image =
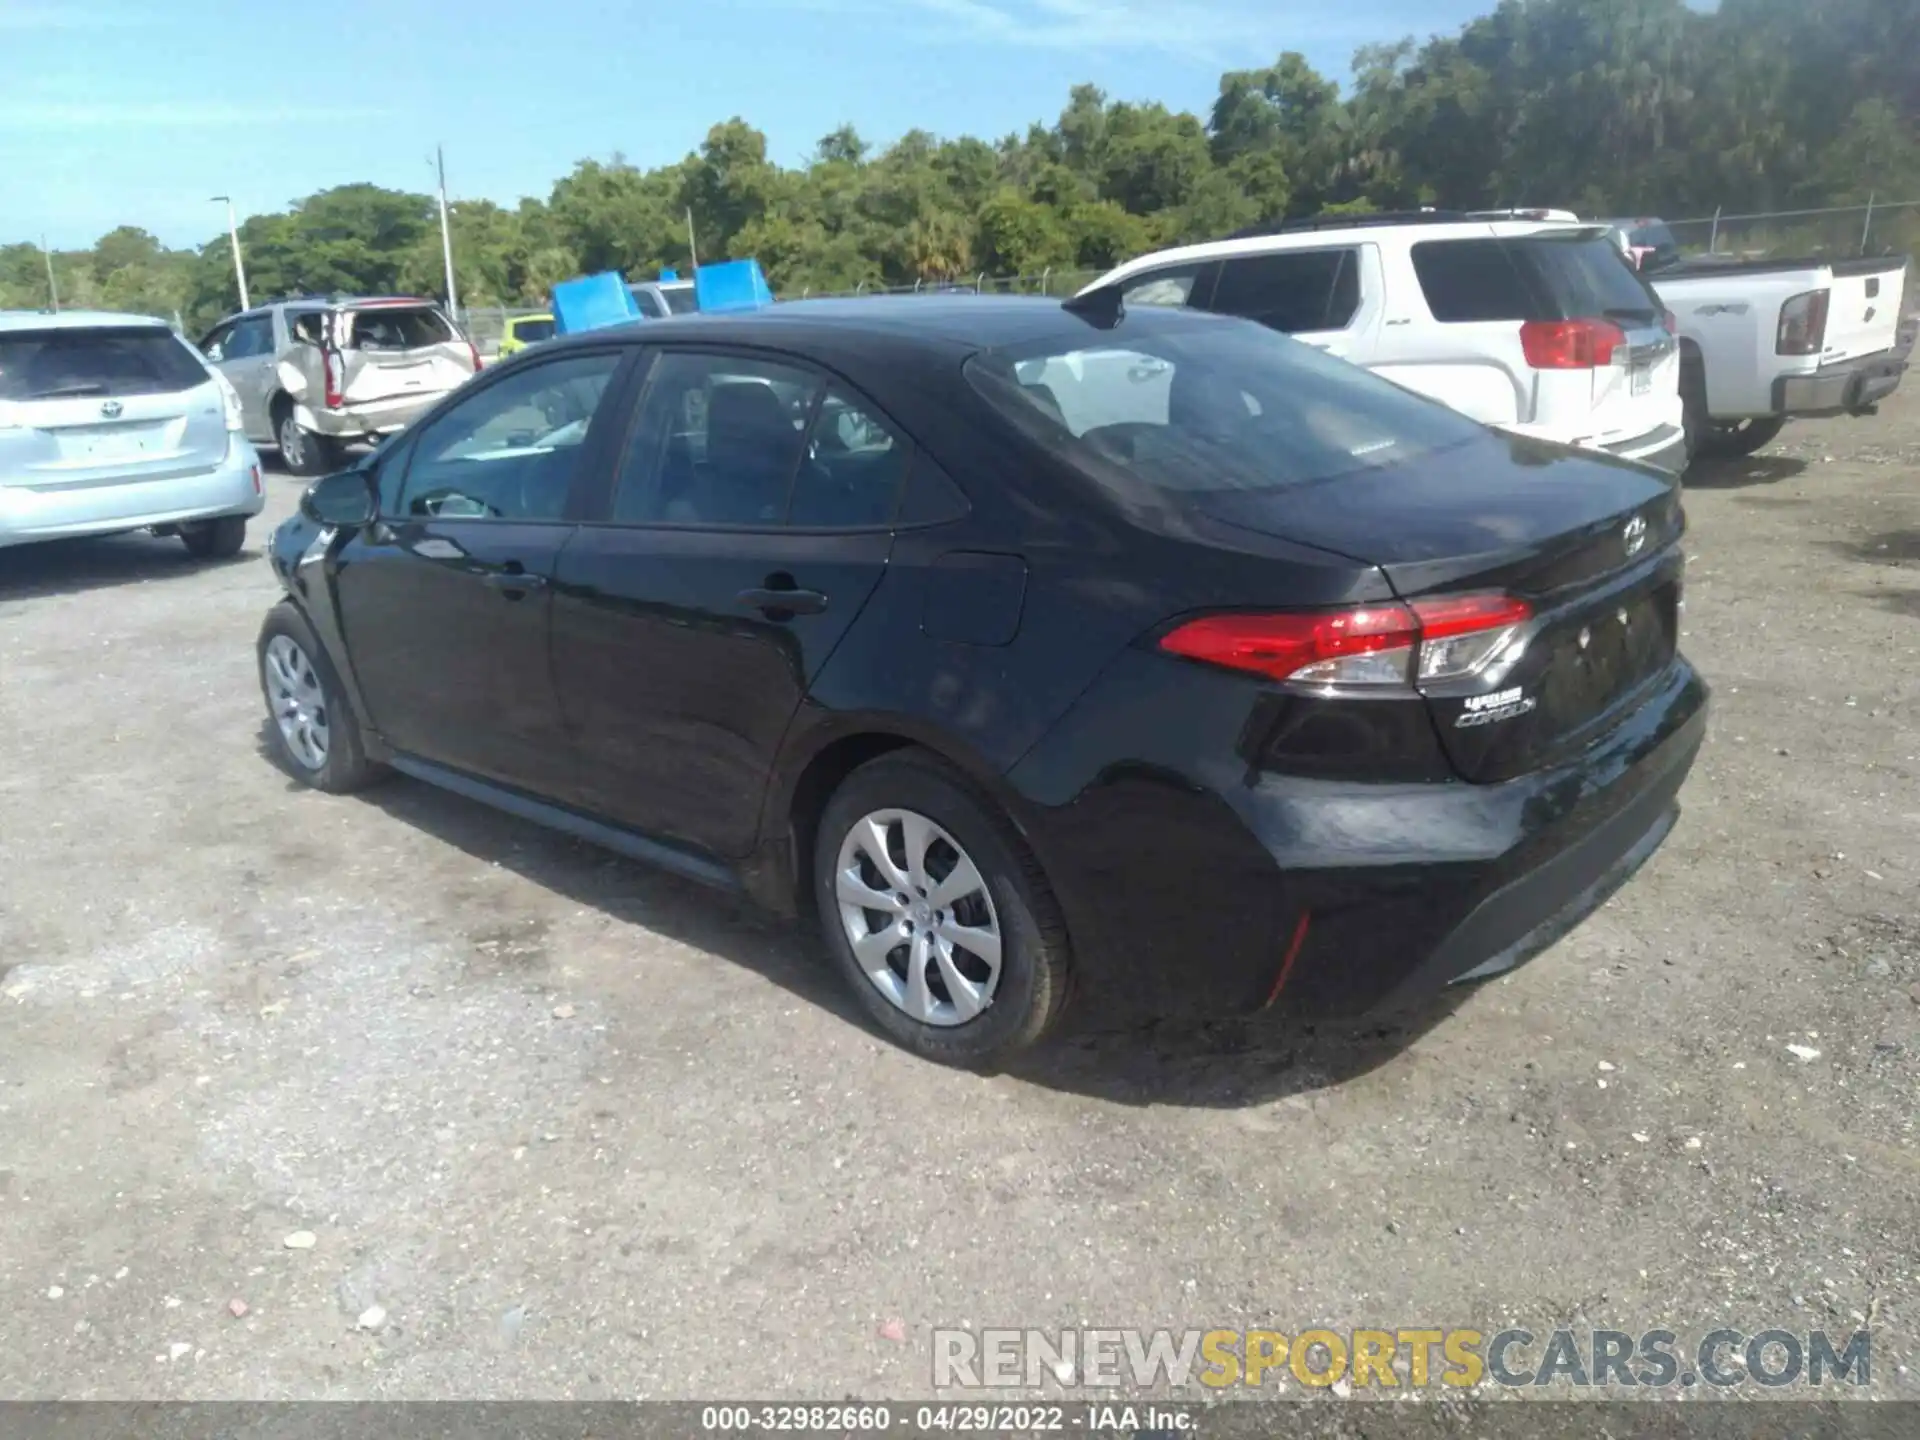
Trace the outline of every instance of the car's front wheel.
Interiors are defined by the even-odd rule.
[[[1007,819],[959,775],[920,751],[885,754],[852,773],[834,794],[821,818],[814,854],[815,897],[829,951],[867,1012],[890,1037],[920,1055],[946,1064],[990,1066],[1033,1043],[1055,1022],[1066,996],[1069,962],[1065,924],[1039,865]]]
[[[260,633],[257,649],[261,681],[269,715],[270,743],[281,765],[305,784],[338,794],[360,788],[385,772],[383,767],[367,758],[356,720],[332,668],[304,616],[291,602],[283,601],[270,611]]]
[[[290,473],[302,476],[318,475],[336,469],[339,452],[337,444],[330,438],[308,430],[300,425],[291,406],[282,406],[276,425],[276,441],[283,464]]]

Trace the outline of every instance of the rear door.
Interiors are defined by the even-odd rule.
[[[376,729],[400,751],[536,794],[558,798],[573,784],[573,759],[552,684],[550,658],[552,586],[562,554],[575,531],[576,498],[604,486],[604,467],[614,445],[600,405],[626,352],[611,348],[569,352],[516,371],[461,398],[386,453],[379,465],[380,519],[352,539],[337,556],[335,590],[348,652]]]
[[[1343,358],[1366,364],[1381,313],[1382,288],[1378,250],[1371,244],[1295,249],[1225,259],[1203,309],[1250,319]]]
[[[224,462],[228,443],[223,400],[217,384],[198,357],[164,327],[155,325],[0,331],[0,485],[56,489],[167,479],[208,472]]]
[[[624,825],[725,856],[743,855],[755,843],[764,792],[782,737],[812,682],[871,596],[888,560],[894,511],[912,456],[907,440],[872,404],[842,383],[786,356],[669,349],[659,354],[646,381],[613,493],[560,560],[555,618],[555,675],[589,788],[580,803]]]
[[[342,362],[341,391],[344,404],[348,408],[407,398],[426,399],[455,389],[475,372],[471,348],[437,306],[413,301],[377,301],[335,311],[332,338]]]

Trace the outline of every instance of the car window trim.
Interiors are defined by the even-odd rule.
[[[463,384],[408,427],[409,436],[398,445],[405,463],[395,490],[395,504],[404,497],[414,458],[419,451],[418,436],[456,407],[470,403],[486,391],[526,372],[573,360],[602,355],[616,356],[615,365],[592,418],[597,421],[616,399],[635,361],[634,346],[619,344],[573,347],[495,372],[469,389]],[[468,523],[491,526],[506,524],[576,527],[581,522],[578,516],[584,494],[591,493],[593,476],[605,464],[605,427],[596,428],[590,420],[588,436],[561,515],[553,518],[498,519],[472,516],[427,517],[385,513],[377,517],[390,528],[410,524]],[[376,478],[376,504],[385,498]]]
[[[823,536],[881,533],[898,530],[897,520],[921,446],[900,423],[861,388],[835,369],[810,357],[764,346],[676,340],[641,342],[630,396],[622,396],[628,406],[617,453],[596,511],[578,520],[583,527],[634,530],[734,534],[775,533]],[[656,376],[657,360],[667,354],[704,354],[743,359],[761,359],[811,373],[819,380],[801,437],[808,438],[826,393],[837,385],[875,416],[907,447],[907,458],[888,522],[854,526],[796,526],[786,523],[722,524],[660,520],[624,520],[614,518],[613,508],[631,456],[631,439]],[[789,483],[783,517],[791,514],[795,486],[805,453],[804,442]]]

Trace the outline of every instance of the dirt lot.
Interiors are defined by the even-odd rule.
[[[1920,1396],[1920,383],[1875,419],[1793,425],[1762,457],[1696,477],[1686,647],[1717,688],[1716,721],[1677,830],[1640,879],[1546,956],[1413,1027],[1352,1038],[1237,1025],[1070,1036],[1010,1074],[983,1079],[918,1064],[862,1028],[801,935],[725,899],[407,781],[347,800],[300,792],[263,757],[251,641],[275,587],[255,545],[240,562],[195,569],[175,542],[128,538],[0,554],[0,1395],[85,1397],[926,1396],[932,1326],[1587,1326],[1874,1331],[1874,1391]],[[269,520],[291,510],[297,483],[275,476]]]

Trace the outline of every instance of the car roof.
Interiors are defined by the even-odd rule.
[[[1199,262],[1379,241],[1382,236],[1410,235],[1420,241],[1472,238],[1515,238],[1539,234],[1591,230],[1599,235],[1606,227],[1590,222],[1555,220],[1480,219],[1432,222],[1410,222],[1404,225],[1358,224],[1348,227],[1304,229],[1209,241],[1152,252],[1123,263],[1107,273],[1096,285],[1128,277],[1144,269],[1185,262]]]
[[[887,341],[891,351],[968,352],[1057,338],[1066,343],[1093,343],[1102,332],[1063,306],[1062,298],[965,294],[884,295],[880,297],[786,301],[744,312],[704,312],[637,320],[558,338],[559,344],[601,344],[612,338],[633,343],[698,342],[758,345],[779,349],[842,350],[866,337]],[[1129,321],[1158,327],[1182,312],[1142,305],[1127,312]],[[1148,316],[1147,311],[1158,308],[1166,314]]]
[[[165,330],[170,329],[168,321],[149,315],[88,310],[70,310],[55,312],[16,310],[0,310],[0,332],[27,330],[147,327]]]

